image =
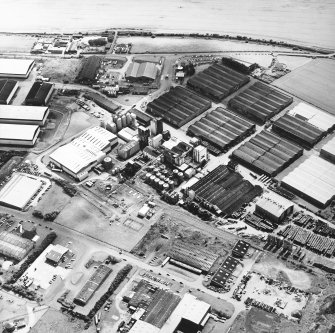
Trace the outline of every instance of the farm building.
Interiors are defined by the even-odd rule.
[[[105,265],[102,264],[98,266],[98,267],[94,272],[90,278],[85,284],[83,287],[74,299],[75,303],[81,306],[85,306],[94,294],[107,278],[112,271],[112,269]]]
[[[292,103],[293,98],[280,92],[273,88],[261,82],[255,82],[254,84],[233,98],[228,102],[228,106],[234,111],[242,115],[259,124],[264,124],[268,120]]]
[[[115,113],[115,111],[119,109],[119,106],[114,103],[110,100],[96,93],[92,92],[88,92],[84,94],[84,98],[91,100],[97,104],[97,105],[111,113]]]
[[[218,254],[214,253],[209,250],[196,245],[186,244],[180,241],[176,241],[173,245],[169,252],[170,262],[177,265],[180,263],[184,268],[190,267],[195,269],[195,272],[202,273],[202,272],[207,273],[218,258]]]
[[[31,88],[26,97],[25,102],[26,105],[42,106],[46,106],[50,99],[52,95],[54,87],[54,84],[43,82],[34,82],[34,83]]]
[[[335,165],[318,156],[314,155],[310,156],[286,176],[281,181],[282,186],[294,192],[302,198],[321,208],[323,208],[327,206],[335,196]]]
[[[78,180],[83,180],[88,176],[88,172],[104,159],[104,158],[109,150],[118,143],[118,139],[116,135],[98,126],[89,129],[83,134],[72,141],[58,148],[49,155],[51,162]]]
[[[264,130],[234,151],[230,157],[252,170],[258,173],[267,175],[273,177],[283,170],[297,159],[303,154],[303,149],[281,138],[275,134]]]
[[[38,136],[40,132],[40,127],[36,125],[11,124],[0,124],[0,145],[21,146],[33,147],[37,140]]]
[[[244,139],[255,131],[255,125],[249,121],[244,119],[230,111],[220,107],[219,107],[193,124],[188,129],[188,134],[196,136],[212,144],[219,149],[223,151],[228,150],[233,146]]]
[[[76,79],[77,82],[83,84],[91,84],[96,82],[96,77],[101,64],[101,60],[100,57],[96,56],[92,56],[85,59],[81,69]]]
[[[49,108],[47,107],[28,106],[6,105],[0,105],[0,123],[16,124],[33,125],[37,125],[41,126],[45,125],[47,118],[49,114]]]
[[[262,192],[261,188],[257,186],[255,187],[248,181],[244,180],[240,174],[231,170],[226,165],[220,165],[190,187],[188,190],[193,191],[200,202],[204,207],[213,208],[218,213],[230,214],[240,208],[243,204],[251,201]]]
[[[60,245],[61,244],[55,244],[52,249],[47,253],[46,258],[46,262],[52,265],[53,266],[57,266],[61,261],[64,256],[69,250],[69,249],[65,247]]]
[[[157,76],[158,72],[158,68],[157,67],[154,63],[148,62],[144,62],[140,63],[136,62],[132,62],[128,67],[126,72],[125,75],[126,80],[130,82],[151,82],[155,80]]]
[[[7,257],[20,261],[28,254],[33,247],[33,242],[30,240],[22,238],[19,236],[9,232],[5,231],[1,231],[0,234],[0,254]]]
[[[230,256],[228,256],[213,276],[210,284],[220,288],[224,287],[228,279],[229,279],[236,268],[239,263],[240,265],[240,262],[236,259]]]
[[[35,61],[33,60],[19,59],[5,59],[1,58],[0,61],[0,77],[14,78],[27,79],[35,63]]]
[[[15,80],[10,80],[6,79],[4,80],[0,80],[0,104],[9,104],[12,99],[14,96],[19,86],[18,87],[18,82]]]
[[[281,196],[273,192],[269,192],[264,194],[256,203],[255,213],[260,216],[269,219],[271,222],[280,223],[289,215],[293,212],[293,203]]]
[[[333,163],[335,163],[335,138],[332,138],[329,142],[322,147],[320,152],[320,156],[332,162]]]
[[[247,253],[250,246],[248,243],[242,240],[238,240],[233,249],[232,250],[232,255],[235,257],[240,258],[244,258],[244,257]]]
[[[335,128],[335,116],[330,114],[315,107],[305,103],[301,102],[288,112],[289,115],[304,121],[311,125],[312,125],[324,132],[332,132]]]
[[[249,77],[221,64],[214,64],[201,72],[196,74],[189,79],[186,85],[191,88],[205,96],[217,102],[219,102],[246,84],[250,81]]]
[[[310,149],[326,135],[326,132],[321,130],[310,124],[305,121],[287,114],[278,119],[273,123],[272,130],[282,136],[297,143],[307,149]]]
[[[40,189],[42,185],[41,181],[31,177],[26,174],[21,174],[15,173],[12,177],[2,188],[0,192],[0,205],[6,206],[12,208],[22,210],[26,207],[31,199]]]
[[[179,128],[211,107],[211,102],[188,89],[179,86],[175,87],[171,87],[169,91],[148,104],[147,107],[147,111],[153,115],[161,117],[167,122],[174,126]]]

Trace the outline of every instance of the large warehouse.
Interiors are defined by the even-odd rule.
[[[273,133],[264,130],[234,151],[231,156],[235,160],[260,174],[264,174],[271,177],[276,175],[283,170],[297,159],[303,154],[303,149],[285,140]]]
[[[335,129],[335,116],[330,114],[315,107],[305,103],[301,102],[288,112],[289,115],[297,118],[306,122],[311,125],[312,125],[325,132],[330,132]]]
[[[15,80],[3,79],[5,80],[0,80],[0,104],[9,104],[12,99],[14,96],[19,86],[18,87],[18,82]]]
[[[286,176],[281,181],[282,186],[294,192],[304,199],[321,208],[323,208],[327,206],[335,196],[335,165],[318,156],[312,155],[303,162]]]
[[[214,206],[223,213],[229,215],[241,207],[245,203],[249,202],[262,193],[262,189],[258,186],[254,187],[250,182],[244,179],[240,174],[230,170],[226,165],[220,165],[198,181],[198,182],[191,186],[189,190],[195,192],[195,196],[199,199],[200,203],[205,206]]]
[[[30,240],[21,237],[12,233],[5,231],[1,231],[0,234],[0,254],[9,258],[12,258],[16,260],[21,261],[30,251],[33,247],[34,243]]]
[[[278,119],[273,123],[272,130],[285,138],[289,139],[297,143],[306,149],[310,149],[326,135],[326,132],[319,129],[305,121],[287,114]]]
[[[54,87],[54,84],[43,82],[34,82],[34,83],[31,88],[26,97],[25,102],[26,105],[42,106],[46,106],[50,99],[52,95]]]
[[[11,124],[0,124],[0,145],[22,146],[33,147],[37,140],[40,130],[39,126],[35,125]]]
[[[0,192],[0,205],[6,206],[12,208],[22,210],[26,207],[31,199],[40,189],[42,185],[41,181],[30,176],[25,174],[14,174],[11,179],[7,182]]]
[[[326,144],[322,147],[320,152],[320,156],[332,162],[333,163],[335,163],[335,137],[334,137]]]
[[[151,82],[155,80],[157,76],[158,72],[157,66],[153,63],[149,62],[144,62],[140,63],[136,62],[132,62],[127,69],[125,76],[126,80],[130,82]]]
[[[0,77],[14,78],[27,79],[36,61],[32,60],[20,59],[4,59],[0,58]]]
[[[179,86],[175,87],[171,87],[169,91],[148,104],[147,107],[147,111],[153,115],[161,117],[167,122],[174,126],[179,128],[202,113],[207,110],[211,107],[211,102],[188,89]]]
[[[221,64],[214,64],[201,72],[196,74],[190,78],[187,82],[187,86],[212,99],[217,102],[219,102],[226,97],[236,91],[251,80],[249,77]]]
[[[293,98],[280,92],[273,88],[261,82],[255,82],[255,83],[232,99],[228,102],[228,106],[234,111],[242,115],[259,124],[264,124],[268,120],[292,103]]]
[[[121,106],[117,105],[110,100],[105,97],[104,97],[97,93],[91,92],[87,92],[84,94],[84,98],[91,100],[97,104],[97,105],[111,113],[116,113],[114,112],[120,108],[120,107]]]
[[[85,59],[81,69],[76,79],[77,82],[84,84],[91,84],[96,82],[96,77],[101,64],[101,58],[97,56],[92,56]]]
[[[44,126],[46,122],[47,118],[49,114],[49,108],[47,107],[28,106],[6,105],[0,105],[0,123],[17,124],[33,125],[37,125]]]
[[[219,107],[193,124],[188,129],[188,134],[196,136],[207,141],[224,152],[244,139],[255,131],[255,125],[251,122],[242,118],[230,111],[220,107]]]
[[[293,203],[281,196],[273,192],[269,192],[264,194],[256,203],[255,213],[260,216],[268,219],[272,222],[274,222],[278,224],[282,222],[285,218],[293,212]]]
[[[106,154],[113,146],[117,144],[118,140],[117,136],[101,127],[97,126],[89,129],[83,134],[72,141],[58,148],[49,156],[52,163],[59,167],[66,172],[78,180],[83,180],[88,176],[88,172],[95,166],[102,161]]]

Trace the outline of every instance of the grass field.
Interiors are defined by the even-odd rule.
[[[333,92],[335,91],[335,61],[328,59],[318,59],[307,63],[272,83],[274,85],[303,100],[308,102],[335,115],[335,96]]]
[[[247,315],[245,325],[247,332],[254,333],[265,333],[274,332],[274,328],[280,323],[280,321],[279,317],[275,314],[271,314],[262,310],[256,308],[252,308]]]

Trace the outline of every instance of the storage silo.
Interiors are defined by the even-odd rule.
[[[121,118],[122,124],[122,128],[123,128],[127,127],[126,118],[125,114],[124,116],[123,114]]]
[[[117,130],[118,131],[120,131],[122,128],[122,121],[120,117],[116,119],[118,120],[116,122]]]

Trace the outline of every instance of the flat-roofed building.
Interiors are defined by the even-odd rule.
[[[320,156],[332,162],[333,163],[335,163],[335,138],[332,138],[329,142],[322,147],[320,152]]]
[[[318,156],[314,155],[310,156],[281,180],[282,186],[294,192],[304,199],[321,208],[325,208],[335,196],[335,165],[332,163]]]
[[[46,106],[50,99],[54,88],[54,84],[44,82],[40,82],[36,81],[38,82],[34,82],[31,88],[26,97],[25,102],[26,105],[45,106]]]
[[[101,127],[97,126],[88,130],[83,134],[72,141],[58,148],[49,156],[51,161],[57,166],[78,180],[84,179],[88,176],[88,172],[95,166],[103,160],[107,153],[113,146],[117,144],[118,140],[117,136]]]
[[[0,192],[0,205],[6,206],[12,208],[22,210],[27,206],[29,202],[36,194],[40,189],[42,185],[41,180],[36,179],[28,175],[24,174],[20,174],[16,173],[12,177],[5,185]]]
[[[10,102],[13,98],[19,86],[17,81],[15,80],[3,79],[5,80],[0,80],[0,104],[9,104]]]
[[[17,124],[34,125],[38,125],[42,126],[45,125],[47,118],[49,114],[49,107],[30,106],[20,105],[22,106],[12,105],[0,105],[0,123]]]
[[[10,124],[0,124],[0,145],[18,146],[22,146],[33,147],[35,144],[37,139],[40,132],[40,127],[37,125]]]
[[[59,244],[55,244],[51,251],[47,253],[46,258],[46,262],[54,266],[57,266],[61,261],[64,256],[69,250],[69,249]]]
[[[36,61],[32,60],[22,59],[8,59],[4,58],[6,59],[0,59],[0,77],[17,78],[26,79],[29,75]]]

